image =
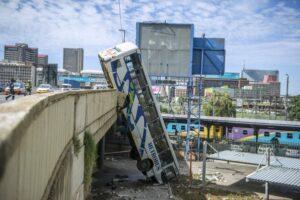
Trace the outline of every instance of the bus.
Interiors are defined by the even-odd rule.
[[[137,168],[147,177],[155,180],[160,183],[165,183],[179,175],[179,167],[177,159],[170,141],[154,95],[153,95],[149,78],[145,70],[142,66],[140,52],[138,48],[135,44],[126,42],[118,45],[113,48],[103,51],[98,54],[101,65],[109,86],[126,95],[127,103],[128,105],[122,109],[123,116],[126,120],[129,131],[128,137],[132,145],[137,151],[138,156],[137,161]]]

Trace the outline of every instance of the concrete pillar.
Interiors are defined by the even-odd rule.
[[[97,160],[97,168],[100,169],[103,167],[104,160],[105,146],[105,137],[104,137],[98,142],[97,147],[97,151],[98,155]]]
[[[256,154],[258,151],[258,135],[259,129],[255,127],[254,129],[254,133],[253,134],[255,135],[256,141],[255,139],[256,143],[255,142],[256,149]]]

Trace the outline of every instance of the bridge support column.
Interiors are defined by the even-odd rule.
[[[258,134],[259,130],[256,126],[254,129],[254,133],[252,134],[254,134],[256,139],[254,140],[256,141],[255,144],[255,149],[257,150],[255,150],[257,154],[258,150]]]
[[[99,142],[97,145],[97,151],[98,155],[97,162],[97,168],[100,169],[103,167],[104,160],[105,146],[105,137],[103,137]]]

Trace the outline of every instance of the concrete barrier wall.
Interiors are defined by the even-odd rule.
[[[0,199],[83,199],[83,186],[84,154],[83,138],[86,131],[94,135],[96,142],[101,139],[116,120],[116,116],[117,95],[115,90],[104,90],[100,91],[73,91],[64,93],[36,95],[22,98],[12,102],[0,105]],[[74,150],[73,138],[78,138],[80,142],[80,151],[76,156]]]

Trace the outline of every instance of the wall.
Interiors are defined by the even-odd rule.
[[[64,93],[34,95],[3,104],[0,107],[0,199],[83,199],[84,144],[83,143],[84,133],[87,131],[93,135],[96,142],[101,139],[116,120],[117,114],[116,115],[117,95],[115,90],[101,90],[96,91],[72,91]],[[80,144],[78,154],[74,151],[73,138],[79,138]]]

